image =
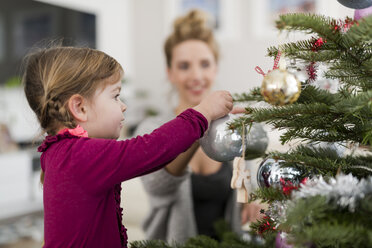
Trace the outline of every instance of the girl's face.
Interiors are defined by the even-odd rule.
[[[177,45],[173,48],[172,55],[171,65],[167,72],[169,81],[176,87],[181,103],[191,106],[197,105],[210,90],[215,80],[217,72],[217,64],[214,56],[209,46],[205,42],[197,40],[187,40]]]
[[[121,89],[121,80],[113,84],[108,84],[103,88],[101,87],[97,89],[88,107],[87,115],[86,130],[88,131],[89,137],[99,138],[116,139],[120,137],[120,131],[123,126],[124,117],[123,114],[127,107],[119,98]]]

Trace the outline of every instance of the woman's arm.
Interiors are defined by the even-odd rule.
[[[178,176],[182,176],[184,173],[190,161],[199,147],[199,142],[197,141],[186,151],[177,156],[178,157],[171,162],[167,164],[165,168],[171,175]]]

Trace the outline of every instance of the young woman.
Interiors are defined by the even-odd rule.
[[[250,214],[253,220],[259,212],[259,207],[255,205],[248,205],[242,208],[244,212],[236,202],[234,191],[230,187],[232,172],[231,164],[218,162],[211,159],[204,153],[196,142],[185,152],[180,155],[164,168],[150,175],[141,178],[150,200],[150,212],[143,225],[147,239],[161,239],[170,242],[174,241],[183,242],[188,238],[201,233],[217,239],[213,225],[218,219],[225,219],[231,226],[234,231],[241,232],[241,224],[247,222],[249,211],[255,215]],[[173,33],[167,39],[164,46],[167,65],[167,74],[169,80],[176,90],[178,97],[178,104],[175,109],[170,109],[159,116],[146,119],[137,129],[137,134],[149,132],[159,125],[169,120],[186,109],[195,106],[208,96],[215,81],[218,69],[218,48],[211,29],[207,25],[205,14],[197,10],[193,10],[186,15],[177,19],[174,23]]]

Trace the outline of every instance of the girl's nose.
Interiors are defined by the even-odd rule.
[[[121,103],[121,111],[123,112],[127,109],[127,105],[122,102]]]

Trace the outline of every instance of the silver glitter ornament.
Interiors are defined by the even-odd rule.
[[[257,174],[257,181],[258,185],[262,188],[273,187],[280,189],[282,189],[282,184],[280,180],[283,179],[285,182],[289,182],[293,184],[293,186],[298,186],[305,177],[310,175],[306,175],[301,169],[294,167],[284,167],[280,165],[286,161],[282,160],[276,160],[272,158],[266,158],[260,165]]]
[[[337,0],[338,2],[347,7],[354,9],[363,9],[372,6],[372,0]]]
[[[222,162],[230,161],[239,156],[242,156],[242,134],[237,129],[233,130],[228,128],[228,123],[238,116],[230,114],[219,119],[212,121],[207,131],[200,140],[200,144],[203,150],[211,159]],[[253,123],[248,134],[249,126],[246,127],[245,134],[245,159],[253,159],[262,156],[265,152],[268,145],[268,137],[261,124],[257,123]]]

